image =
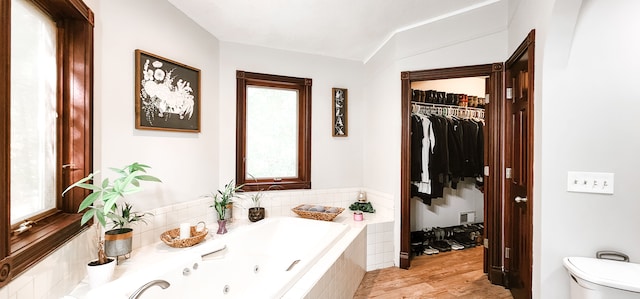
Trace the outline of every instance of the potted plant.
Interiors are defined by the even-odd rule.
[[[250,197],[253,204],[253,207],[248,208],[248,217],[251,222],[256,222],[261,220],[265,218],[265,208],[260,206],[262,195],[263,197],[262,191],[258,191]]]
[[[241,189],[243,185],[236,186],[232,180],[227,184],[226,184],[223,190],[217,190],[217,193],[212,193],[212,196],[215,202],[210,206],[216,209],[217,215],[218,229],[217,234],[223,234],[227,232],[226,226],[226,222],[228,218],[226,218],[227,214],[226,214],[229,204],[232,204],[232,200],[236,197],[236,192]]]
[[[355,221],[361,221],[365,218],[363,212],[374,213],[375,213],[375,209],[372,207],[371,203],[367,201],[366,193],[364,191],[360,191],[357,197],[359,199],[348,207],[350,210],[354,211],[354,216],[353,216]]]
[[[125,204],[124,209],[120,209],[120,215],[118,215],[118,200],[128,195],[141,191],[140,181],[162,182],[157,177],[146,174],[146,171],[150,166],[135,162],[120,169],[114,168],[109,168],[119,176],[111,182],[108,178],[104,178],[100,184],[92,184],[94,177],[99,171],[90,174],[86,177],[76,182],[63,191],[62,196],[71,189],[77,187],[93,191],[93,192],[83,199],[79,207],[78,212],[84,212],[81,221],[81,225],[83,225],[93,218],[97,219],[98,224],[104,229],[107,225],[106,218],[112,219],[114,223],[121,222],[125,223],[123,215],[127,213],[131,216],[130,212],[131,208],[127,209]],[[99,232],[96,237],[96,243],[98,246],[98,259],[89,263],[87,267],[91,286],[94,287],[109,280],[116,264],[113,259],[108,259],[104,249],[104,239]],[[110,268],[111,274],[103,274],[102,277],[105,281],[94,281],[92,274],[96,269],[105,268]],[[99,231],[97,224],[95,228]],[[138,214],[134,213],[134,218]]]
[[[105,232],[105,244],[104,242],[105,253],[107,256],[116,257],[129,254],[132,250],[132,244],[133,230],[130,226],[131,224],[139,221],[147,224],[145,217],[154,215],[151,213],[147,213],[131,212],[133,206],[126,202],[119,208],[117,213],[110,213],[105,215],[112,220],[112,229]]]

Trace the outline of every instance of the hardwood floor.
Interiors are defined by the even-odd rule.
[[[510,292],[501,286],[492,285],[482,271],[483,257],[483,247],[478,247],[470,249],[441,253],[429,256],[425,255],[416,257],[412,260],[410,270],[405,270],[395,267],[367,272],[354,296],[354,299],[371,298],[381,299],[418,298],[431,298],[500,299],[512,299]]]

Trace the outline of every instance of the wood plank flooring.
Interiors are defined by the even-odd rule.
[[[414,299],[431,298],[445,299],[454,298],[477,299],[512,299],[510,292],[501,286],[492,285],[482,271],[483,259],[483,247],[476,247],[471,249],[441,253],[430,256],[426,255],[418,256],[413,259],[409,270],[405,270],[394,267],[367,272],[354,296],[354,299],[372,298],[383,299],[416,298]]]

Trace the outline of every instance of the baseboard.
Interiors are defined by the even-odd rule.
[[[489,270],[488,277],[489,279],[492,284],[497,285],[505,286],[506,288],[505,273],[499,268],[492,268]]]

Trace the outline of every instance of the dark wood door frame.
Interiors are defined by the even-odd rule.
[[[484,194],[485,212],[485,266],[484,271],[488,273],[490,281],[495,284],[503,284],[503,266],[504,258],[502,250],[503,246],[502,185],[500,163],[502,127],[501,121],[503,97],[503,63],[498,63],[491,64],[406,72],[401,72],[401,109],[402,117],[401,150],[401,207],[400,268],[409,269],[411,256],[410,243],[410,186],[411,158],[410,147],[411,83],[417,81],[470,77],[489,76],[489,87],[486,91],[489,95],[489,102],[485,109],[486,136],[485,149],[485,163],[489,175],[485,174],[485,190]]]

